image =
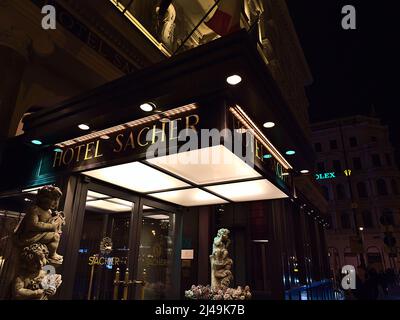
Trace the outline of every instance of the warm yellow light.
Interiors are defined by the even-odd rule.
[[[219,204],[226,203],[226,201],[209,193],[197,188],[191,188],[187,189],[157,193],[150,194],[150,195],[159,199],[163,200],[180,205],[185,206],[197,206],[213,204]]]
[[[123,200],[115,198],[110,198],[112,199],[102,200],[86,201],[86,208],[95,209],[103,211],[120,212],[126,212],[131,211],[133,203],[130,202],[122,203]]]
[[[195,150],[151,159],[147,161],[153,164],[197,184],[203,184],[251,178],[261,177],[262,176],[237,156],[222,145]]]
[[[230,200],[238,202],[249,201],[276,199],[287,198],[288,196],[282,191],[269,181],[265,179],[258,180],[252,181],[217,185],[208,187],[205,188]]]
[[[173,177],[139,162],[134,162],[125,164],[84,172],[85,175],[131,190],[141,192],[154,192],[163,190],[184,187],[189,185]]]

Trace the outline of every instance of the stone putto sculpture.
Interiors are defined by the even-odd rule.
[[[211,271],[211,286],[197,285],[198,286],[193,285],[190,289],[185,291],[185,297],[189,299],[202,300],[241,300],[250,299],[252,297],[249,286],[233,288],[229,287],[233,279],[232,267],[233,261],[229,256],[228,248],[230,244],[229,234],[229,230],[223,228],[218,230],[217,235],[213,241],[212,254],[210,255]]]
[[[229,287],[230,283],[233,279],[233,275],[231,271],[232,266],[233,262],[228,256],[228,251],[227,249],[230,243],[229,236],[229,229],[219,229],[217,235],[213,241],[213,250],[210,256],[211,268],[211,288],[219,288],[223,286]]]
[[[49,296],[53,296],[63,280],[61,280],[61,275],[53,273],[51,274],[42,269],[47,263],[48,250],[46,246],[40,243],[36,243],[28,246],[23,249],[20,255],[20,263],[18,271],[13,284],[13,297],[17,299],[43,300],[47,300]]]
[[[61,229],[65,222],[65,218],[63,213],[55,210],[57,210],[62,193],[58,187],[52,186],[46,186],[38,190],[37,198],[35,204],[29,208],[25,216],[18,227],[14,237],[16,245],[21,248],[27,247],[33,244],[38,243],[46,245],[48,249],[49,253],[48,259],[50,263],[57,264],[62,264],[63,260],[63,257],[57,253],[60,237],[62,232]]]

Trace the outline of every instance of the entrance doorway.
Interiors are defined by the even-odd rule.
[[[171,299],[179,297],[179,288],[180,260],[180,218],[179,208],[165,203],[141,196],[130,191],[125,191],[115,186],[98,182],[90,182],[88,186],[80,237],[74,282],[71,299],[96,300],[166,299]]]

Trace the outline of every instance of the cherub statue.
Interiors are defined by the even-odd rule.
[[[227,249],[230,243],[229,236],[229,229],[219,229],[217,235],[214,239],[213,244],[213,250],[210,256],[211,266],[211,288],[220,288],[224,286],[228,287],[233,277],[231,270],[233,262],[228,256],[229,253]]]
[[[29,208],[21,223],[15,233],[15,242],[21,249],[35,243],[40,243],[46,245],[49,251],[49,262],[56,264],[62,264],[64,258],[56,252],[59,244],[62,226],[65,224],[65,218],[63,213],[56,210],[58,207],[62,192],[58,187],[52,186],[45,186],[38,190],[37,198],[35,204]]]
[[[47,300],[49,296],[53,296],[63,280],[61,280],[61,275],[57,274],[49,274],[45,271],[43,269],[47,262],[48,250],[46,246],[39,243],[35,243],[23,249],[20,255],[20,263],[18,272],[13,284],[13,294],[14,298],[19,299]]]

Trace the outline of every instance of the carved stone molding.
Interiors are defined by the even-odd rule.
[[[105,40],[106,40],[121,51],[124,55],[130,59],[137,67],[141,68],[146,66],[150,63],[147,59],[143,54],[139,52],[135,46],[117,30],[105,20],[96,13],[86,8],[80,0],[64,0],[63,2],[78,15],[83,18],[83,21],[90,24],[90,27],[96,32]],[[110,10],[118,10],[110,4]]]
[[[0,30],[0,46],[6,46],[11,48],[18,52],[22,56],[27,60],[29,59],[32,40],[25,32],[12,26],[6,29]]]

